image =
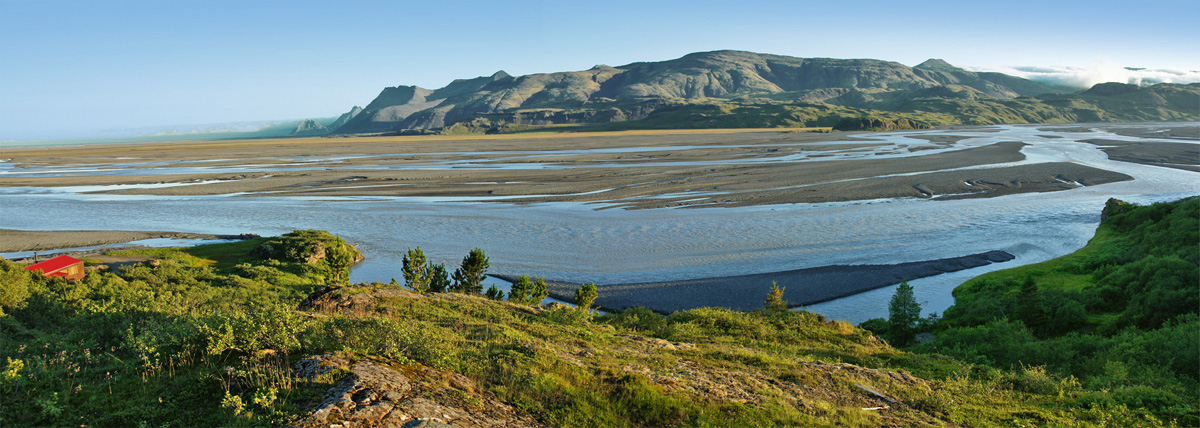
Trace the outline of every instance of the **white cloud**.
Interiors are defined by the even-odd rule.
[[[962,67],[965,69],[978,72],[998,72],[1054,85],[1082,88],[1089,88],[1098,83],[1113,82],[1141,85],[1160,83],[1200,83],[1200,71],[1195,71],[1172,69],[1142,69],[1121,67],[1107,60],[1097,59],[1090,67],[1058,66],[1023,66],[1001,67]]]

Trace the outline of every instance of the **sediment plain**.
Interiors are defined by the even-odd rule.
[[[0,187],[51,187],[98,186],[82,192],[152,195],[228,195],[338,197],[432,197],[520,203],[567,201],[633,209],[831,202],[904,197],[931,198],[993,197],[1006,194],[1063,190],[1130,179],[1123,174],[1065,162],[1023,163],[1022,142],[1008,141],[972,146],[957,145],[966,136],[920,133],[813,133],[773,130],[706,130],[456,136],[356,137],[279,139],[120,145],[43,149],[17,149],[0,151],[15,167],[0,176]]]

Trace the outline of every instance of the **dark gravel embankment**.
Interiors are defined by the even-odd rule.
[[[595,303],[604,310],[615,311],[640,306],[662,313],[667,313],[701,307],[723,307],[739,310],[752,310],[761,308],[773,281],[786,288],[785,299],[794,307],[827,301],[910,280],[1012,260],[1014,256],[1001,250],[958,257],[885,265],[837,265],[768,273],[685,280],[626,284],[598,285],[599,297]],[[578,283],[547,280],[550,296],[572,302]],[[494,275],[499,278],[511,281],[517,277],[508,275]]]

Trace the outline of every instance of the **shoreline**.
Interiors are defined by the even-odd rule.
[[[773,282],[785,288],[784,297],[790,309],[838,299],[911,280],[1013,260],[1015,256],[1003,251],[994,250],[965,256],[912,262],[872,265],[833,265],[774,272],[674,281],[597,285],[599,296],[594,304],[600,309],[611,312],[619,312],[630,307],[644,307],[663,314],[702,307],[723,307],[740,311],[749,311],[761,308]],[[556,280],[546,280],[550,297],[566,301],[574,301],[574,291],[583,284]],[[491,274],[490,276],[514,283],[518,276],[507,274]]]
[[[247,235],[224,235],[178,232],[150,231],[71,230],[24,230],[0,229],[0,252],[8,253],[12,252],[69,250],[74,248],[116,244],[155,238],[219,240],[224,239],[246,239]],[[105,249],[102,251],[111,251],[114,249]]]

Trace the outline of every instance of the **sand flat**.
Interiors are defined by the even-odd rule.
[[[1076,165],[1053,163],[1000,167],[1023,161],[1022,142],[1013,141],[974,146],[957,146],[974,131],[934,133],[811,133],[776,130],[679,130],[600,133],[544,133],[504,135],[302,138],[119,145],[45,149],[13,149],[0,152],[18,167],[0,175],[0,187],[114,186],[85,189],[90,192],[145,195],[205,196],[226,195],[334,197],[449,197],[515,203],[568,201],[598,203],[597,208],[639,209],[688,206],[732,206],[861,200],[898,197],[988,197],[1014,193],[1065,190],[1082,183],[1097,184],[1130,179],[1124,175]],[[889,140],[872,138],[886,135],[897,136]],[[26,171],[50,171],[55,173],[30,174]],[[994,166],[998,168],[949,171]]]

